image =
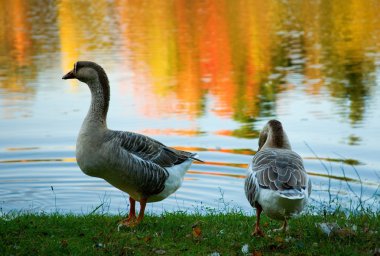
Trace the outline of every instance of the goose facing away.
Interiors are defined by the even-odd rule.
[[[279,220],[284,220],[283,231],[287,230],[287,220],[292,216],[301,212],[307,202],[311,192],[311,182],[304,168],[302,159],[298,154],[291,150],[290,143],[281,123],[275,119],[268,122],[260,133],[259,140],[259,148],[252,161],[249,166],[245,183],[245,194],[251,206],[256,208],[256,224],[252,235],[265,236],[260,227],[260,215],[262,211],[271,218]]]
[[[186,172],[195,158],[196,154],[171,148],[149,137],[137,133],[108,130],[106,120],[110,97],[110,90],[108,78],[103,68],[94,62],[84,61],[78,61],[72,70],[62,77],[62,79],[77,79],[89,86],[91,93],[91,104],[80,130],[76,145],[76,159],[81,170],[87,175],[102,178],[115,187],[129,194],[130,210],[128,218],[121,223],[128,226],[133,226],[141,222],[144,216],[145,207],[147,202],[156,202],[164,199],[173,193],[180,187]],[[136,220],[135,201],[140,201],[140,211]]]

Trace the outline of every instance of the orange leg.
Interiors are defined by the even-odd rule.
[[[129,197],[130,206],[130,210],[129,213],[128,218],[127,218],[121,221],[122,225],[131,226],[133,226],[135,221],[136,221],[135,204],[136,200],[131,197]]]
[[[256,211],[256,222],[254,232],[253,230],[252,235],[257,236],[262,236],[263,238],[264,234],[260,228],[260,215],[262,211],[262,206],[257,203],[255,203]]]
[[[127,221],[134,221],[132,220],[136,219],[135,207],[135,203],[136,201],[131,197],[129,197],[130,205],[130,210],[129,215],[127,219]]]
[[[144,217],[145,209],[147,201],[147,198],[141,198],[140,201],[140,211],[137,219],[137,223],[135,224],[139,224],[142,220]]]
[[[145,209],[147,201],[147,198],[141,198],[140,201],[140,211],[138,216],[136,220],[135,206],[135,202],[137,202],[131,197],[129,198],[130,202],[130,210],[128,218],[122,221],[121,224],[129,227],[133,227],[137,225],[141,222],[144,217]]]

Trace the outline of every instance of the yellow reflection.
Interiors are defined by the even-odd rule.
[[[83,33],[85,28],[83,23],[81,21],[80,16],[74,16],[75,11],[78,7],[76,6],[77,1],[62,1],[59,6],[58,13],[59,28],[61,52],[62,52],[62,71],[68,71],[72,69],[74,64],[79,58],[79,50],[81,46],[81,37],[83,37]]]
[[[0,163],[26,163],[43,162],[63,162],[74,163],[76,162],[76,158],[58,158],[56,159],[24,159],[6,160],[0,160]]]
[[[97,62],[99,57],[92,52],[99,50],[104,51],[112,51],[113,37],[118,33],[117,26],[111,27],[113,23],[113,16],[109,14],[113,11],[114,3],[106,1],[85,1],[65,0],[58,3],[58,21],[59,36],[61,51],[61,61],[62,71],[66,72],[72,69],[75,62],[79,60],[91,60]],[[104,66],[108,63],[102,59],[101,65]],[[69,81],[73,84],[75,82]]]
[[[31,93],[24,80],[25,73],[19,72],[18,68],[27,66],[38,71],[39,65],[33,62],[45,49],[38,37],[47,35],[40,31],[57,29],[59,34],[51,33],[60,46],[62,72],[69,70],[78,59],[90,59],[96,61],[101,57],[103,66],[110,60],[134,73],[133,83],[125,86],[132,86],[135,93],[137,108],[143,115],[158,118],[164,115],[176,115],[193,120],[204,114],[207,108],[219,116],[236,120],[245,124],[260,116],[274,114],[275,104],[265,104],[276,102],[277,94],[283,90],[291,90],[299,86],[312,96],[328,91],[331,97],[337,98],[343,114],[353,123],[361,122],[371,89],[376,83],[373,77],[380,48],[378,41],[380,33],[379,1],[344,0],[330,1],[252,1],[248,0],[234,1],[220,0],[198,1],[177,0],[173,1],[80,1],[70,0],[58,1],[54,7],[45,10],[56,24],[31,24],[29,15],[42,15],[37,11],[42,7],[27,1],[17,0],[13,1],[0,1],[0,41],[1,87],[13,91]],[[232,132],[231,136],[250,137],[255,133],[253,128]],[[302,83],[292,85],[287,77],[294,74],[300,75]]]
[[[238,154],[249,155],[253,155],[257,152],[250,149],[244,149],[246,148],[238,149],[233,149],[215,148],[208,148],[190,147],[182,147],[176,146],[175,148],[179,150],[181,150],[193,152],[204,152],[202,151],[217,152],[227,153]]]

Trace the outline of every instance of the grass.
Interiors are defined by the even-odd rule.
[[[369,213],[358,215],[347,215],[341,212],[327,215],[315,215],[309,214],[300,216],[290,221],[290,228],[287,234],[277,233],[270,230],[280,227],[280,222],[272,221],[263,214],[262,227],[266,234],[264,238],[254,237],[250,235],[255,218],[238,212],[226,213],[212,213],[205,215],[177,212],[175,213],[165,213],[159,216],[148,215],[140,225],[134,228],[121,227],[118,231],[118,222],[124,217],[120,216],[91,214],[87,215],[33,214],[24,213],[20,214],[5,214],[0,220],[0,255],[153,255],[285,255],[375,255],[379,253],[380,229],[380,219],[379,214]],[[341,229],[329,236],[318,227],[317,223],[337,223]],[[248,246],[248,253],[243,253],[242,248]]]

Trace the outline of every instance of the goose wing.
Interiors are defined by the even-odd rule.
[[[153,163],[163,168],[170,167],[180,164],[190,158],[194,158],[195,154],[194,153],[178,150],[166,146],[160,142],[151,138],[147,136],[135,133],[129,132],[119,132],[115,131],[112,136],[114,140],[117,140],[117,143],[125,150],[129,153],[134,155],[140,158],[145,161]]]
[[[249,202],[252,207],[256,207],[255,204],[256,198],[258,194],[258,185],[255,173],[251,171],[251,167],[250,165],[248,174],[245,180],[245,195]]]
[[[255,173],[258,185],[264,188],[268,188],[272,190],[277,190],[281,191],[291,189],[307,189],[309,181],[305,170],[303,164],[302,158],[293,151],[285,149],[264,149],[257,152],[253,159],[252,165],[252,169]]]
[[[188,152],[182,151],[167,147],[163,144],[153,139],[146,136],[131,132],[109,131],[106,135],[106,140],[114,152],[112,155],[117,156],[124,156],[120,161],[114,161],[121,165],[122,169],[128,170],[129,179],[134,180],[138,187],[137,190],[145,196],[148,197],[159,193],[163,191],[165,187],[165,182],[170,174],[166,169],[166,168],[177,165],[194,156],[195,154]]]

